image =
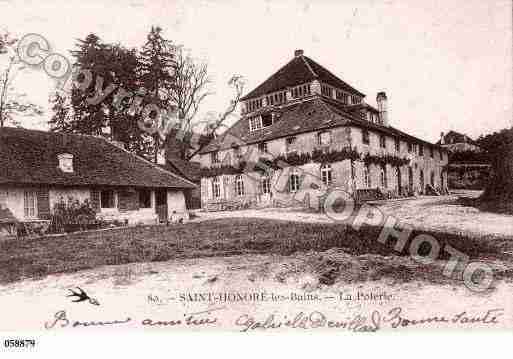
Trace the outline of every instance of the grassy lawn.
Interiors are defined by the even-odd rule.
[[[95,232],[68,235],[64,237],[53,237],[25,240],[13,240],[0,243],[0,283],[6,283],[28,278],[39,278],[51,274],[70,272],[106,265],[114,265],[138,262],[156,262],[174,259],[249,254],[274,254],[288,255],[300,251],[323,251],[333,248],[339,248],[351,255],[375,254],[380,255],[398,255],[392,250],[394,241],[384,244],[376,242],[380,229],[365,227],[357,232],[341,224],[324,224],[302,223],[262,219],[221,219],[208,221],[169,226],[150,226],[132,227]],[[445,244],[449,244],[473,258],[500,258],[503,252],[511,248],[511,241],[484,237],[476,238],[450,233],[428,232]]]

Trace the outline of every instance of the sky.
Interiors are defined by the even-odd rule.
[[[303,49],[305,54],[365,94],[367,103],[374,105],[377,91],[386,91],[389,101],[389,121],[391,125],[429,141],[438,141],[441,132],[455,130],[474,137],[512,126],[513,67],[512,62],[512,13],[510,0],[421,0],[271,1],[229,1],[112,0],[108,1],[88,0],[0,0],[1,30],[6,29],[20,37],[28,33],[38,33],[48,40],[53,50],[71,59],[69,53],[77,40],[94,32],[106,42],[117,42],[129,47],[141,46],[152,24],[162,26],[166,37],[190,50],[194,57],[208,62],[213,93],[202,106],[198,119],[211,111],[222,112],[234,94],[227,84],[232,74],[242,74],[246,80],[246,94],[293,58],[294,49]],[[27,94],[29,99],[47,109],[43,118],[23,119],[25,127],[44,128],[50,115],[48,97],[56,85],[42,70],[30,69],[19,74],[15,82],[16,89]]]

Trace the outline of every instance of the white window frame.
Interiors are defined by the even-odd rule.
[[[245,194],[244,182],[243,177],[242,175],[237,175],[235,179],[235,183],[236,195],[239,196],[244,196]]]
[[[386,136],[384,135],[380,135],[380,141],[379,139],[380,144],[380,148],[386,149],[386,145],[387,141],[386,140]]]
[[[366,188],[370,188],[371,186],[370,165],[364,165],[363,172],[364,170],[364,187]]]
[[[265,153],[269,152],[268,151],[268,149],[267,142],[263,141],[264,142],[260,142],[257,146],[259,151]]]
[[[291,149],[291,145],[292,147],[297,140],[296,136],[290,136],[285,139],[286,151],[287,152],[289,152]]]
[[[328,146],[330,145],[332,141],[331,132],[329,131],[321,131],[323,132],[318,132],[317,137],[317,142],[319,146]],[[323,143],[323,137],[323,136],[327,136],[327,141],[324,141],[327,143]]]
[[[213,151],[215,152],[211,152],[210,156],[212,165],[213,164],[217,164],[220,163],[219,157],[219,153],[218,151]]]
[[[270,177],[268,176],[264,176],[261,181],[262,191],[263,194],[270,194],[271,192],[271,186]]]
[[[38,216],[37,194],[37,191],[33,190],[25,190],[24,193],[24,217],[27,218],[37,218]]]
[[[4,190],[0,190],[0,209],[5,208],[7,208],[8,198],[8,191]]]
[[[216,199],[221,197],[221,187],[220,178],[218,177],[214,177],[213,176],[211,186],[212,184],[212,196],[215,200]]]
[[[387,170],[386,165],[382,165],[381,167],[380,165],[380,180],[382,188],[388,188]]]
[[[251,117],[249,120],[249,128],[250,132],[252,132],[262,129],[262,120],[260,116],[254,116],[256,117]]]
[[[322,182],[327,186],[330,186],[333,182],[332,169],[331,164],[322,164],[320,168],[321,178]]]
[[[289,192],[294,193],[300,190],[300,174],[295,171],[293,171],[289,176]]]

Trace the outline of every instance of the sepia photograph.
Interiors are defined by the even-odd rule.
[[[260,1],[28,0],[0,0],[0,334],[2,351],[34,351],[41,343],[35,333],[59,336],[125,330],[137,333],[190,332],[282,335],[301,332],[359,334],[364,333],[513,330],[513,46],[511,1],[435,0]]]

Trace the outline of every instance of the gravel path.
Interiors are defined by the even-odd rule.
[[[402,223],[408,223],[419,229],[435,230],[441,229],[476,235],[489,235],[513,237],[513,216],[481,211],[476,208],[462,205],[458,202],[459,197],[475,197],[479,195],[480,191],[466,191],[444,196],[422,196],[417,198],[383,201],[370,203],[387,215],[394,216]],[[333,223],[333,220],[322,213],[310,213],[303,211],[291,209],[253,209],[247,210],[224,212],[198,212],[198,220],[205,220],[223,218],[259,218],[285,220],[318,223]]]

